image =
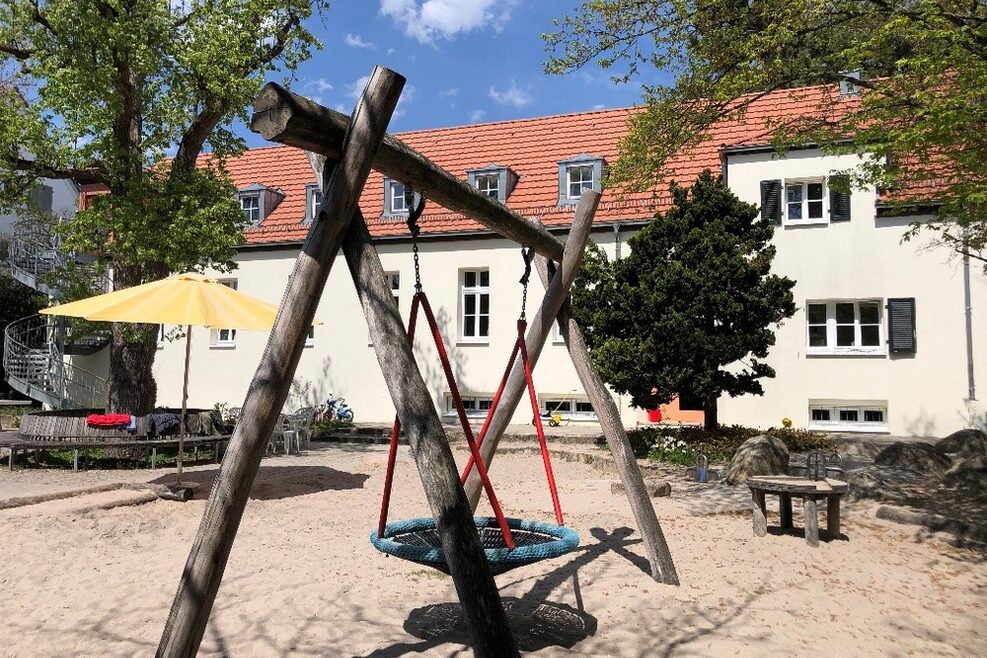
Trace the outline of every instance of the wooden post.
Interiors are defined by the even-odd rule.
[[[841,494],[829,494],[827,497],[827,530],[831,538],[839,538],[841,534],[840,503]]]
[[[474,656],[519,656],[494,580],[479,540],[472,513],[459,479],[455,462],[432,398],[418,368],[381,264],[362,215],[357,212],[347,233],[343,247],[347,262],[367,319],[373,345],[393,402],[410,445],[438,531],[446,560],[471,631]]]
[[[558,312],[568,297],[571,284],[579,270],[585,246],[601,194],[592,190],[587,190],[582,193],[575,215],[569,237],[564,248],[561,268],[547,285],[544,298],[529,327],[525,340],[531,367],[535,367],[545,342],[550,333]],[[480,448],[480,452],[486,466],[490,465],[502,435],[507,427],[526,388],[526,382],[523,363],[518,358],[512,369],[498,406],[490,420],[488,429]],[[466,482],[466,491],[471,507],[475,510],[481,496],[482,483],[477,470],[473,468]]]
[[[373,162],[373,167],[388,177],[410,184],[430,200],[479,222],[502,236],[532,247],[535,251],[557,262],[562,260],[562,243],[543,228],[525,219],[495,200],[481,193],[467,182],[447,172],[420,153],[392,136],[386,135]],[[350,121],[346,116],[289,91],[274,83],[267,83],[255,100],[251,129],[268,140],[296,147],[334,159],[338,157],[343,138]]]
[[[587,343],[579,325],[571,316],[570,302],[567,298],[560,310],[557,320],[569,354],[583,388],[593,406],[627,495],[651,568],[651,575],[657,581],[671,585],[680,585],[676,568],[632,448],[620,417],[618,408],[610,392],[594,367]],[[538,258],[535,265],[543,282],[548,281],[548,262],[542,258]]]
[[[766,498],[765,491],[761,489],[752,489],[753,533],[755,536],[764,537],[767,533],[766,508]]]
[[[790,493],[779,493],[779,503],[780,525],[782,529],[789,529],[793,528],[792,498]]]
[[[807,543],[811,546],[815,547],[819,545],[818,524],[818,513],[817,500],[814,494],[805,494],[803,499],[804,515],[805,538]]]
[[[354,117],[341,147],[341,158],[325,185],[321,211],[311,227],[297,260],[267,344],[243,405],[242,420],[237,424],[227,455],[217,475],[157,650],[157,655],[192,657],[198,650],[250,491],[268,441],[286,397],[323,289],[349,223],[357,210],[358,199],[369,174],[372,162],[405,82],[403,77],[379,66],[373,72],[354,113]]]

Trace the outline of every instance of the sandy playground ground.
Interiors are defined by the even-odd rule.
[[[872,503],[844,505],[843,540],[826,541],[813,550],[799,535],[774,532],[763,538],[752,537],[746,490],[672,480],[673,496],[654,500],[680,575],[681,588],[652,582],[626,498],[610,493],[612,478],[585,464],[555,461],[566,522],[581,534],[581,547],[573,554],[497,577],[522,650],[540,656],[987,656],[987,562],[983,553],[953,548],[935,536],[875,518]],[[449,577],[375,552],[367,538],[377,519],[385,456],[383,447],[342,445],[309,449],[304,455],[264,459],[200,651],[209,656],[469,656],[453,584]],[[3,612],[0,656],[146,656],[154,652],[205,503],[202,498],[184,504],[159,500],[101,510],[100,506],[146,499],[146,494],[119,490],[0,510],[0,608]],[[551,505],[537,455],[502,455],[493,463],[494,482],[508,515],[551,520]],[[0,499],[114,481],[168,479],[165,471],[100,471],[80,472],[24,470],[0,473]],[[398,468],[391,519],[423,516],[427,509],[413,462],[404,448]],[[217,467],[197,466],[191,475],[208,487]]]

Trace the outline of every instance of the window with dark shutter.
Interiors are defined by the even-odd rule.
[[[53,188],[47,185],[39,184],[33,188],[30,195],[33,202],[40,211],[51,211],[53,207]]]
[[[781,204],[782,180],[766,180],[760,182],[761,198],[761,217],[772,223],[781,223]]]
[[[850,193],[842,190],[849,190],[849,177],[842,175],[830,176],[830,222],[843,222],[850,221]]]
[[[915,298],[888,298],[889,347],[890,353],[916,353],[915,327]]]

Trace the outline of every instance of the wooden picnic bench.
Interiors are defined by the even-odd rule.
[[[811,546],[819,546],[818,517],[818,500],[825,498],[827,502],[827,532],[832,537],[840,537],[840,499],[848,490],[847,483],[839,480],[824,478],[817,481],[806,476],[757,476],[748,478],[747,484],[752,493],[753,531],[755,536],[765,536],[767,532],[766,509],[766,493],[779,495],[780,526],[784,529],[793,529],[792,495],[801,495],[803,500],[805,540]]]
[[[151,469],[156,468],[157,449],[163,447],[178,447],[179,437],[174,435],[165,437],[138,439],[128,441],[117,438],[103,439],[88,437],[73,438],[69,437],[53,440],[34,440],[21,437],[7,438],[0,438],[0,448],[9,448],[8,463],[9,470],[13,470],[16,453],[20,451],[61,450],[73,450],[73,470],[78,470],[79,451],[83,449],[102,448],[151,448]],[[221,459],[221,449],[230,441],[231,435],[213,435],[211,436],[186,436],[184,440],[185,445],[192,448],[197,455],[199,446],[212,444],[215,460],[218,464]]]

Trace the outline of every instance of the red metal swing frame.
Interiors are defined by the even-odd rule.
[[[532,367],[527,351],[525,340],[527,321],[522,318],[517,321],[518,335],[499,387],[493,399],[478,438],[474,438],[441,334],[427,297],[423,291],[419,290],[414,294],[407,335],[409,344],[413,344],[419,308],[424,311],[450,390],[453,400],[471,455],[461,477],[461,482],[465,483],[473,468],[476,468],[491,505],[496,520],[503,534],[507,548],[514,549],[513,537],[491,483],[487,469],[479,452],[479,448],[487,434],[494,414],[498,406],[514,363],[520,353],[523,366],[537,434],[557,523],[564,526],[564,521],[532,376]],[[378,527],[378,536],[383,537],[386,526],[401,426],[400,419],[396,417],[392,427],[384,489]]]

